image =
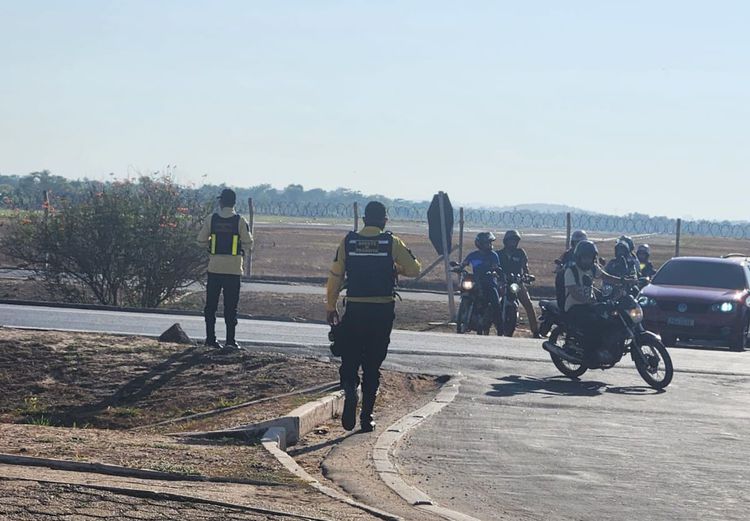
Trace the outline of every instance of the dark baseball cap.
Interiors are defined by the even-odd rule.
[[[218,198],[222,204],[222,205],[226,207],[233,206],[236,204],[236,192],[230,189],[223,189]]]

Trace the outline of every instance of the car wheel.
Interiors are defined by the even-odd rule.
[[[748,336],[749,331],[750,327],[750,317],[746,317],[743,322],[743,326],[739,335],[733,339],[729,346],[732,351],[740,352],[744,351],[747,346]]]
[[[663,343],[665,347],[675,347],[677,344],[677,338],[675,335],[669,334],[663,334],[661,335],[662,343]]]

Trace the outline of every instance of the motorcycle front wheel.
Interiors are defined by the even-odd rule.
[[[462,299],[459,308],[456,324],[456,332],[459,334],[464,334],[468,331],[473,307],[472,303],[470,301]]]
[[[659,341],[655,339],[650,339],[641,345],[633,345],[633,358],[637,369],[640,375],[646,383],[654,389],[661,390],[667,387],[671,382],[673,375],[673,366],[671,358],[665,346]]]
[[[576,380],[586,372],[588,368],[584,365],[575,364],[559,357],[551,352],[550,356],[556,368],[564,375],[569,378]],[[556,327],[552,330],[549,340],[552,343],[559,346],[557,343],[559,337],[561,333],[560,328]]]

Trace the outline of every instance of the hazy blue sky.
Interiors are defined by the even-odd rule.
[[[205,173],[212,182],[240,185],[301,183],[307,187],[345,187],[407,198],[427,199],[440,188],[449,192],[454,201],[498,205],[538,202],[564,203],[595,210],[750,220],[750,31],[750,1],[514,1],[510,2],[374,1],[62,1],[0,0],[0,173],[23,173],[46,168],[64,176],[98,178],[109,172],[151,171],[176,163],[180,180],[198,182]]]

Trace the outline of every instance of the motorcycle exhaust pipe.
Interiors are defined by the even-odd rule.
[[[573,356],[561,349],[556,345],[549,341],[545,341],[543,344],[543,348],[550,353],[555,355],[562,359],[575,364],[581,364],[581,360]]]

